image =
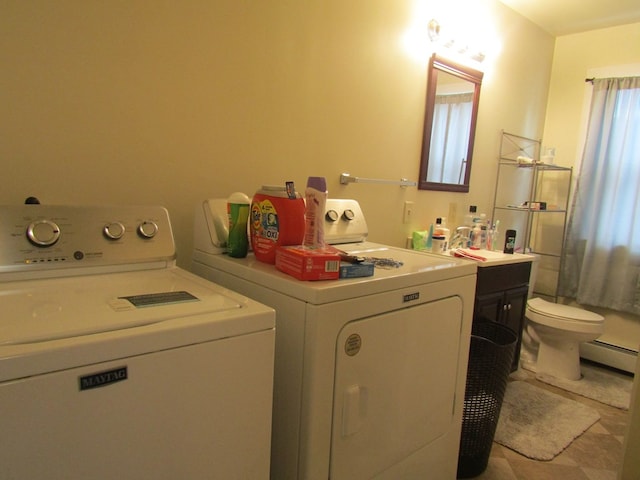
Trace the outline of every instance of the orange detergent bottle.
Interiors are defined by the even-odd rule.
[[[266,263],[275,264],[275,251],[278,246],[301,245],[304,237],[305,229],[305,205],[304,200],[295,190],[292,182],[287,182],[287,186],[263,185],[261,189],[254,194],[251,205],[250,218],[250,236],[252,248],[256,259]]]

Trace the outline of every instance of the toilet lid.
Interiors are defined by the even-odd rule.
[[[587,322],[601,322],[605,319],[601,315],[579,308],[566,305],[549,302],[539,298],[532,298],[526,303],[529,309],[539,314],[551,317],[576,320]]]

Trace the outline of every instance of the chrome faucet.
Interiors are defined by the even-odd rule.
[[[467,226],[461,226],[457,227],[455,235],[452,238],[450,242],[450,249],[462,248],[466,248],[470,246],[471,240],[470,241],[471,228]]]

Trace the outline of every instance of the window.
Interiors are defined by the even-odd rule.
[[[576,299],[580,303],[640,314],[640,162],[640,77],[594,79],[592,100],[583,158],[570,216],[563,258],[560,294]]]

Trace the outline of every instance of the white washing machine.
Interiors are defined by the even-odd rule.
[[[327,205],[326,231],[326,239],[353,255],[373,258],[392,265],[387,268],[377,267],[372,277],[311,282],[299,281],[252,257],[237,259],[222,254],[224,200],[209,200],[196,207],[193,272],[275,308],[277,326],[271,476],[273,480],[439,479],[455,479],[460,435],[476,277],[476,264],[456,258],[426,254],[364,241],[367,235],[366,222],[357,201],[330,199]]]
[[[24,205],[0,207],[0,412],[0,478],[5,479],[219,479],[267,479],[269,475],[275,315],[272,309],[174,266],[175,248],[168,214],[162,207],[79,207]]]

